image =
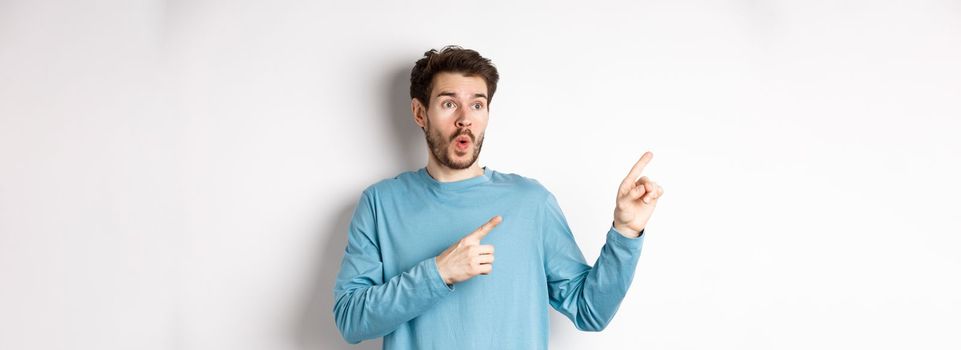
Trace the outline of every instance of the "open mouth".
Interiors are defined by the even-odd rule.
[[[458,137],[454,140],[454,144],[457,150],[461,151],[465,151],[469,148],[471,144],[471,140],[469,136],[463,135]]]

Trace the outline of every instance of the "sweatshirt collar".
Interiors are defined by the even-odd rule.
[[[493,171],[486,166],[482,168],[483,170],[483,174],[470,178],[456,181],[446,182],[442,182],[435,179],[427,172],[426,167],[420,168],[418,171],[418,175],[431,187],[447,190],[453,190],[462,189],[488,182],[489,182]]]

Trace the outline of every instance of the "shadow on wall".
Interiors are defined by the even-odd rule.
[[[425,136],[421,130],[414,121],[410,105],[411,101],[409,92],[410,82],[410,71],[414,62],[404,65],[400,65],[389,74],[389,79],[384,87],[384,94],[386,102],[380,113],[389,120],[384,124],[388,126],[392,132],[394,149],[396,153],[394,159],[398,174],[403,171],[415,170],[425,166],[427,161]]]
[[[349,350],[365,350],[381,349],[382,339],[364,341],[355,345],[348,344],[341,336],[334,322],[333,309],[333,288],[347,241],[348,227],[362,189],[358,189],[357,195],[353,201],[339,205],[340,209],[324,222],[333,224],[329,227],[323,227],[318,231],[319,254],[311,270],[315,272],[307,277],[316,288],[301,305],[304,312],[297,321],[298,328],[295,336],[302,349]],[[388,120],[382,124],[392,132],[395,153],[393,159],[377,159],[385,162],[393,160],[396,166],[393,170],[396,174],[425,166],[423,135],[412,119],[410,110],[409,83],[410,65],[406,63],[394,66],[381,86],[381,93],[384,98],[381,113]]]

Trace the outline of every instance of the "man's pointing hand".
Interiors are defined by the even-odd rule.
[[[495,216],[483,225],[453,244],[435,258],[436,265],[441,276],[446,284],[451,285],[462,282],[481,274],[489,274],[492,270],[492,264],[494,260],[494,245],[481,245],[480,241],[496,226],[503,220],[500,216]]]
[[[645,227],[653,212],[658,200],[664,191],[657,183],[640,174],[653,157],[652,152],[646,152],[635,164],[626,178],[622,181],[617,195],[616,206],[614,213],[614,228],[624,236],[635,238]]]

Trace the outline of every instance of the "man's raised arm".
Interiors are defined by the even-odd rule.
[[[654,155],[647,151],[638,161],[619,187],[613,223],[606,235],[606,241],[594,266],[588,266],[574,239],[567,222],[554,196],[549,193],[540,212],[540,222],[543,228],[545,253],[545,267],[550,305],[573,321],[578,330],[599,331],[605,328],[614,316],[632,281],[643,243],[644,229],[663,190],[660,186],[645,177],[638,179],[643,169]]]

